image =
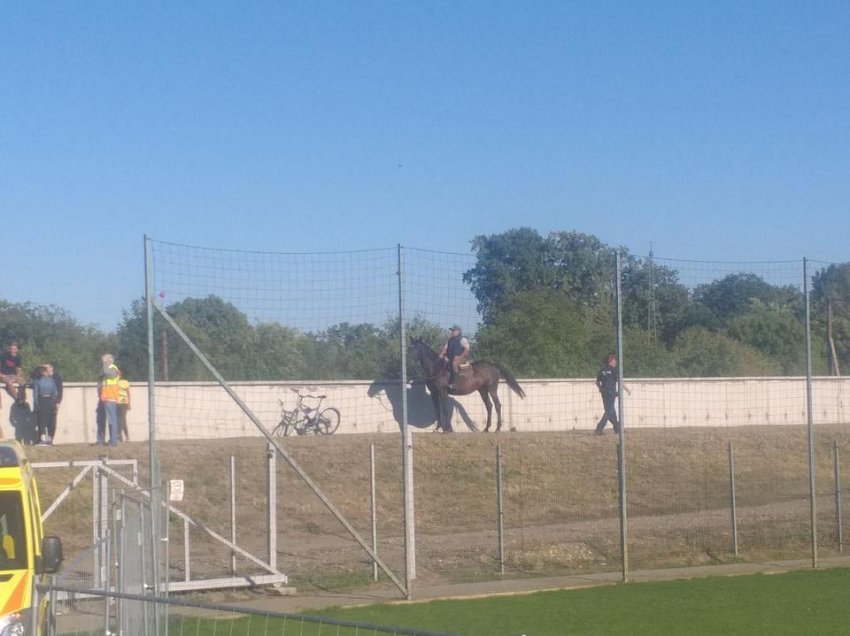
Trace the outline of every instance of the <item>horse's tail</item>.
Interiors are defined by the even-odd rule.
[[[525,393],[511,372],[506,369],[500,365],[496,365],[505,381],[510,388],[522,398],[525,398]]]

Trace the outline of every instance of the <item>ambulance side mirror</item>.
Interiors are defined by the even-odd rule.
[[[61,539],[55,536],[45,536],[42,541],[41,560],[41,572],[51,574],[57,572],[63,560],[63,551]]]

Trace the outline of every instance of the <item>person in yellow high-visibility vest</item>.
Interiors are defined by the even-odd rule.
[[[100,388],[100,400],[103,404],[109,428],[109,446],[116,446],[119,438],[118,423],[118,405],[120,398],[120,389],[119,385],[120,371],[114,362],[113,354],[106,353],[101,357],[102,369]],[[98,444],[105,444],[102,432],[98,431]]]
[[[130,382],[120,373],[118,384],[119,390],[119,396],[117,409],[118,417],[118,423],[119,437],[120,441],[129,441],[129,436],[127,422],[127,413],[131,408]]]

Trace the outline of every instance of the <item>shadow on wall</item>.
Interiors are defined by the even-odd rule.
[[[408,408],[408,421],[409,425],[417,428],[424,429],[436,424],[436,414],[434,404],[424,384],[419,381],[405,386]],[[402,409],[402,395],[401,388],[397,382],[375,381],[368,387],[368,396],[381,402],[387,410],[392,412],[393,419],[401,426],[403,420]],[[455,400],[450,398],[449,403],[449,418],[451,419],[455,413],[459,415],[470,430],[477,432],[478,428],[462,405]]]

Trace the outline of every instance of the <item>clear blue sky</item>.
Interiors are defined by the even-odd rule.
[[[32,2],[17,0],[0,5],[0,195],[5,263],[0,299],[62,305],[83,323],[112,330],[131,301],[143,294],[143,235],[178,243],[252,250],[315,251],[407,246],[469,253],[471,238],[525,225],[542,232],[577,229],[641,255],[700,260],[850,260],[850,2],[570,2],[430,1],[296,2]]]

